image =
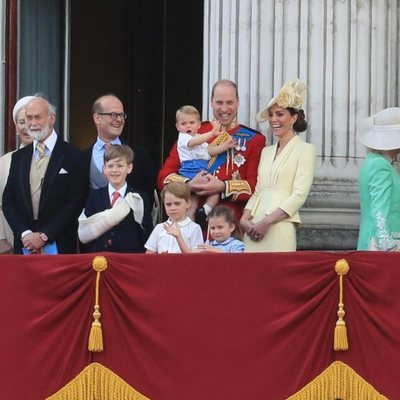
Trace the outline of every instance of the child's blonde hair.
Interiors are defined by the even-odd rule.
[[[189,202],[191,198],[191,193],[190,189],[186,184],[179,182],[172,182],[166,185],[165,185],[161,192],[161,198],[163,202],[165,199],[165,193],[169,192],[175,196],[180,199],[183,199]]]
[[[243,232],[234,212],[230,207],[221,205],[222,206],[217,206],[214,208],[212,210],[208,215],[208,220],[209,222],[210,218],[217,217],[222,217],[230,224],[234,224],[235,228],[233,232],[232,231],[232,236],[236,238],[237,239],[242,240],[243,236]]]
[[[178,120],[179,116],[183,114],[187,115],[191,115],[195,116],[198,120],[199,121],[201,121],[200,113],[199,112],[194,106],[188,105],[184,105],[177,110],[176,115],[176,122],[178,122]]]
[[[119,158],[123,158],[128,162],[126,163],[131,164],[133,161],[134,157],[134,153],[132,149],[128,146],[127,145],[123,145],[113,144],[107,149],[106,150],[104,154],[104,163],[105,163],[113,159]]]

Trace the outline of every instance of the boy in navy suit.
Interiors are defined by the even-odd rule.
[[[85,207],[79,219],[79,225],[78,234],[81,241],[85,243],[84,252],[98,252],[107,251],[125,253],[139,253],[144,252],[144,244],[153,229],[150,205],[147,193],[135,191],[126,183],[127,175],[132,171],[134,154],[131,148],[125,145],[110,145],[104,155],[103,173],[109,183],[104,187],[97,189],[91,189]]]

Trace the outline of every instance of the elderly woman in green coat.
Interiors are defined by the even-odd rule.
[[[357,250],[393,251],[400,250],[400,176],[393,163],[400,152],[400,108],[388,108],[366,119],[359,130],[358,137],[359,141],[369,149],[360,171],[359,178],[359,189],[361,213],[361,218]]]

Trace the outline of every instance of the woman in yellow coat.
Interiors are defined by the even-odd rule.
[[[304,112],[302,108],[306,95],[306,86],[297,79],[286,83],[281,89],[277,96],[273,98],[265,109],[257,114],[257,120],[260,122],[268,120],[273,135],[278,139],[276,143],[263,149],[258,169],[258,178],[255,191],[246,206],[240,222],[245,232],[245,251],[250,252],[296,251],[296,228],[300,221],[299,211],[308,196],[314,177],[316,154],[315,146],[305,142],[296,134],[307,129]]]

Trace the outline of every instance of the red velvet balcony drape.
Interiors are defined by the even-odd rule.
[[[294,394],[336,360],[344,361],[382,394],[391,399],[400,399],[399,367],[400,363],[400,254],[374,252],[331,253],[316,252],[258,254],[136,255],[105,254],[109,268],[101,274],[100,301],[105,350],[101,353],[89,353],[87,344],[92,318],[96,275],[91,266],[94,255],[56,256],[2,256],[0,286],[0,399],[15,400],[28,399],[33,400],[46,399],[70,381],[91,362],[99,362],[113,371],[133,387],[153,400],[255,399],[282,400]],[[345,352],[333,352],[333,332],[337,318],[338,278],[334,270],[335,262],[345,257],[351,268],[344,280],[345,318],[350,349]]]

